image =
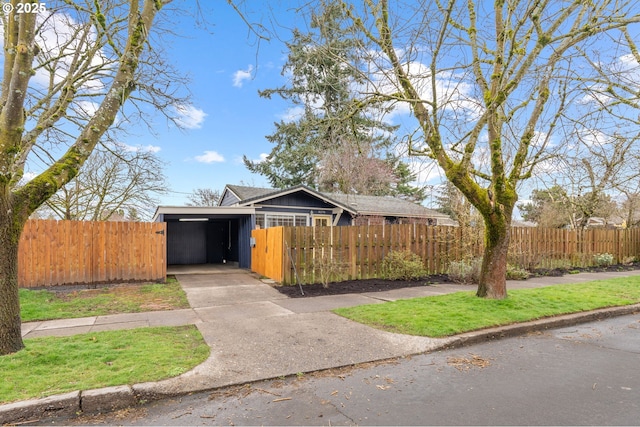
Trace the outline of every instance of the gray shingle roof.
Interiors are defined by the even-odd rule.
[[[241,201],[247,200],[266,195],[270,193],[275,193],[281,191],[276,189],[268,188],[251,187],[247,186],[233,185],[227,185],[226,187],[239,197]]]
[[[265,188],[231,185],[227,185],[227,188],[240,198],[240,204],[256,199],[263,199],[271,194],[275,196],[280,193],[298,189],[303,190],[320,195],[359,214],[366,215],[397,216],[423,217],[448,219],[448,216],[439,212],[414,203],[406,200],[388,196],[373,196],[320,192],[305,186],[299,186],[286,189],[279,189]]]
[[[449,218],[444,214],[409,201],[389,196],[379,196],[353,195],[337,193],[321,193],[325,196],[342,204],[354,209],[358,214],[369,215],[396,216],[407,216],[437,218]]]

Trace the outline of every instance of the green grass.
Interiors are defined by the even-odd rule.
[[[557,315],[584,311],[607,307],[628,305],[640,302],[640,276],[628,277],[566,285],[558,285],[535,289],[510,290],[507,299],[501,300],[490,300],[476,297],[474,292],[460,292],[451,294],[339,309],[333,310],[337,314],[368,325],[397,333],[433,337],[443,337],[484,328],[532,320]]]
[[[179,327],[164,327],[91,333],[66,337],[53,337],[25,339],[25,350],[9,355],[0,356],[0,369],[3,379],[0,383],[0,402],[4,403],[47,396],[77,390],[82,390],[159,380],[179,375],[202,363],[209,356],[209,349],[196,327],[191,325]]]
[[[93,290],[82,290],[64,293],[46,290],[37,290],[19,289],[22,322],[84,317],[122,313],[130,313],[148,311],[188,308],[189,306],[185,293],[175,279],[169,278],[165,284],[130,285],[126,286],[109,287]]]

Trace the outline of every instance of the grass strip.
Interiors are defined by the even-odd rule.
[[[189,304],[185,294],[180,285],[174,278],[168,278],[166,283],[162,283],[122,287],[107,287],[95,290],[82,290],[65,293],[46,290],[36,290],[20,289],[21,318],[23,322],[96,316],[112,314],[188,308]]]
[[[66,337],[50,337],[25,339],[25,350],[0,357],[0,369],[3,379],[0,383],[0,403],[6,403],[21,400],[44,397],[76,390],[83,390],[160,380],[180,375],[206,360],[210,351],[196,327],[190,325],[177,327],[162,327],[90,333]]]
[[[627,277],[573,284],[548,286],[541,288],[512,290],[508,292],[508,298],[500,301],[475,297],[475,292],[459,292],[450,294],[395,301],[386,303],[336,309],[335,313],[366,325],[393,332],[418,336],[437,337],[444,337],[485,328],[533,320],[541,318],[608,307],[629,305],[640,302],[640,276]]]

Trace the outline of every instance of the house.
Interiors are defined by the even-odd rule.
[[[155,210],[154,221],[167,222],[167,265],[184,264],[235,263],[242,268],[249,268],[251,261],[250,237],[252,229],[278,226],[332,226],[416,222],[434,225],[453,225],[451,219],[446,215],[405,200],[391,197],[352,195],[320,192],[303,185],[282,189],[261,188],[233,185],[226,185],[218,207],[160,206]]]

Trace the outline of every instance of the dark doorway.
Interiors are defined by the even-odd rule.
[[[229,221],[227,220],[215,220],[208,223],[207,232],[207,263],[222,263],[227,261],[228,257],[228,249],[230,245],[229,232],[230,234]]]
[[[238,219],[210,219],[206,221],[167,221],[167,265],[174,265],[205,264],[237,263],[239,259]]]

